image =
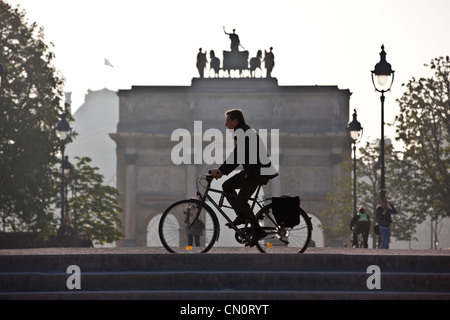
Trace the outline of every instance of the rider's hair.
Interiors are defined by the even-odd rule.
[[[225,115],[229,115],[231,120],[237,119],[239,123],[239,124],[244,125],[245,123],[245,121],[243,113],[241,109],[231,109],[227,111],[226,110]]]

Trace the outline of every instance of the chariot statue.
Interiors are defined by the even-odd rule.
[[[236,34],[236,29],[233,29],[232,34],[226,31],[225,27],[223,27],[224,34],[230,37],[230,51],[224,50],[223,53],[222,67],[220,67],[221,60],[215,55],[214,49],[210,51],[210,61],[209,63],[210,67],[209,72],[214,71],[214,77],[219,77],[220,70],[224,71],[222,76],[231,77],[231,70],[238,71],[239,73],[239,77],[244,77],[246,73],[250,77],[256,77],[256,70],[259,69],[262,78],[261,62],[263,62],[264,62],[266,70],[266,77],[271,79],[272,75],[271,75],[274,65],[274,56],[271,47],[269,52],[265,50],[265,55],[262,61],[262,50],[258,50],[257,55],[249,60],[249,51],[247,51],[241,43],[238,34]],[[201,78],[204,78],[203,70],[207,62],[206,57],[206,52],[203,54],[200,48],[197,58],[197,66]]]

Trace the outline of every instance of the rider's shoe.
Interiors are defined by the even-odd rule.
[[[233,228],[233,225],[236,226],[243,224],[245,224],[247,221],[247,219],[238,216],[232,223],[226,223],[225,225],[231,229]]]
[[[264,230],[260,228],[261,229],[257,229],[252,237],[249,242],[248,242],[244,245],[247,246],[251,247],[255,246],[258,242],[260,240],[267,236],[267,234]]]

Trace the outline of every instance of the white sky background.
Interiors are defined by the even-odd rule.
[[[391,92],[386,94],[385,111],[385,123],[393,123],[399,108],[395,101],[405,92],[401,86],[413,77],[432,76],[431,71],[423,65],[435,57],[450,55],[450,0],[277,0],[228,0],[224,1],[182,0],[75,0],[5,0],[26,10],[29,21],[44,27],[46,41],[54,43],[55,65],[66,78],[66,91],[72,91],[73,112],[82,104],[88,89],[97,90],[107,87],[111,89],[128,89],[133,85],[190,85],[192,77],[199,77],[195,66],[198,49],[214,50],[222,61],[222,51],[230,48],[229,37],[223,34],[223,25],[229,33],[235,28],[243,45],[253,58],[258,50],[268,50],[272,45],[275,56],[275,65],[272,75],[278,79],[279,85],[336,85],[341,89],[349,89],[353,94],[350,100],[349,121],[354,108],[364,129],[363,141],[380,138],[381,114],[379,94],[374,91],[370,72],[379,60],[380,47],[384,43],[388,61],[395,71],[395,81]],[[385,126],[387,138],[395,139],[395,129]],[[115,68],[105,67],[104,58],[108,59]]]

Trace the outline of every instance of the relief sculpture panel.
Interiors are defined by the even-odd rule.
[[[156,95],[143,95],[139,101],[135,106],[135,116],[142,119],[167,120],[176,120],[188,116],[188,111],[186,107],[185,96]]]
[[[305,192],[327,192],[331,191],[332,186],[331,177],[331,171],[329,167],[303,167],[284,167],[282,170],[282,176],[283,192],[290,194]]]
[[[185,171],[184,167],[180,166],[173,166],[169,167],[139,167],[137,174],[137,187],[140,192],[179,192],[185,190]]]

